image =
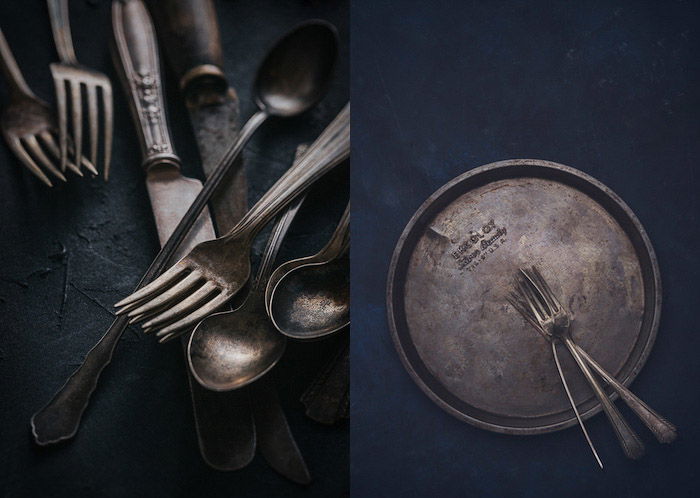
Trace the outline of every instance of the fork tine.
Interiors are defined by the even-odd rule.
[[[519,282],[520,290],[525,299],[526,304],[529,306],[537,320],[541,321],[546,319],[547,315],[546,311],[542,309],[541,304],[537,300],[532,290],[526,283],[521,281]]]
[[[144,327],[149,328],[158,328],[158,326],[171,321],[184,315],[198,306],[214,292],[219,290],[215,283],[208,281],[206,283],[189,296],[171,308],[144,323]]]
[[[104,118],[104,178],[106,182],[109,177],[111,157],[113,130],[113,123],[112,92],[111,85],[108,81],[107,84],[101,86],[102,101]]]
[[[51,69],[53,76],[56,96],[57,114],[59,129],[60,165],[61,165],[61,170],[65,170],[67,163],[68,150],[67,135],[67,116],[66,93],[64,80],[58,76],[54,70],[54,64],[51,64]]]
[[[44,183],[50,187],[54,186],[49,179],[41,170],[38,166],[24,149],[18,138],[13,140],[8,140],[8,143],[17,157],[30,171],[32,173]]]
[[[228,301],[231,296],[222,293],[211,300],[205,305],[180,320],[165,327],[156,333],[161,343],[166,342],[179,335],[184,331],[193,326],[218,309]]]
[[[551,315],[553,312],[553,308],[545,296],[544,293],[527,269],[520,268],[521,279],[522,277],[525,283],[533,292],[533,294],[538,301],[543,307],[547,315]]]
[[[66,181],[65,177],[46,155],[34,135],[28,135],[21,139],[25,146],[31,154],[34,157],[50,172],[59,179]]]
[[[200,272],[193,272],[184,279],[171,288],[154,298],[141,305],[130,310],[126,307],[119,310],[116,314],[122,314],[128,311],[128,316],[134,318],[139,315],[143,315],[165,304],[174,299],[183,297],[187,293],[188,293],[195,284],[203,278]]]
[[[60,161],[60,153],[59,146],[54,136],[48,130],[44,130],[37,135],[41,141],[54,158]],[[79,176],[84,176],[82,172],[77,166],[70,161],[67,161],[66,165],[68,170],[69,169]]]
[[[153,281],[147,285],[118,302],[114,305],[117,309],[143,299],[156,293],[160,293],[166,285],[179,276],[188,268],[183,264],[177,263]]]
[[[68,80],[71,94],[72,127],[75,151],[74,149],[75,164],[80,166],[82,162],[82,130],[83,126],[82,119],[82,103],[81,86],[80,82]]]
[[[88,107],[88,120],[90,140],[90,160],[93,164],[97,164],[98,131],[98,119],[97,96],[97,88],[91,84],[87,84],[86,87]]]
[[[539,271],[537,267],[533,266],[532,270],[536,279],[539,281],[542,288],[544,292],[548,299],[552,302],[555,309],[558,310],[562,308],[562,306],[558,299],[549,286],[544,278]]]

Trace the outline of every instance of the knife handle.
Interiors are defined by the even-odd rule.
[[[201,86],[205,86],[214,93],[223,94],[228,91],[229,86],[223,71],[223,59],[219,27],[213,0],[151,0],[151,11],[156,21],[160,37],[170,65],[177,75],[180,87],[186,96],[193,94],[202,95]]]
[[[141,0],[120,0],[114,2],[112,8],[112,19],[115,48],[115,65],[120,73],[137,129],[143,156],[142,165],[146,170],[157,164],[168,164],[180,167],[180,158],[175,154],[167,124],[165,104],[162,89],[159,57],[154,27],[145,6]]]

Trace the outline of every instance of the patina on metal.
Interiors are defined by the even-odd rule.
[[[388,321],[397,350],[411,377],[430,398],[449,413],[480,428],[511,434],[534,434],[552,432],[577,423],[558,378],[556,368],[549,355],[549,345],[537,335],[506,300],[516,269],[533,263],[560,277],[552,291],[567,298],[565,305],[578,326],[572,331],[574,340],[625,386],[630,384],[645,362],[656,338],[661,307],[661,282],[655,254],[643,227],[627,205],[605,185],[573,168],[543,160],[519,159],[489,164],[465,173],[442,187],[423,204],[404,230],[391,261],[387,293]],[[561,362],[584,420],[602,408],[570,357]]]
[[[609,402],[589,370],[589,367],[599,374],[653,433],[659,442],[669,444],[677,438],[677,428],[653,410],[607,372],[572,339],[570,330],[573,325],[568,313],[553,292],[540,272],[535,266],[530,269],[520,269],[516,278],[516,290],[508,300],[544,338],[552,342],[554,351],[556,356],[556,343],[564,343],[586,378],[593,380],[592,387],[597,394],[602,396],[601,403],[607,415],[610,410],[611,421],[628,455],[632,458],[638,458],[641,454],[634,434],[614,408],[606,407]]]
[[[237,293],[248,279],[250,272],[250,251],[254,237],[272,218],[323,175],[347,159],[350,153],[350,107],[349,102],[313,143],[306,152],[259,200],[231,231],[219,238],[199,244],[183,258],[155,280],[116,304],[119,314],[129,316],[133,322],[145,320],[144,327],[145,332],[155,331],[161,342],[171,339],[213,312]]]
[[[68,0],[47,0],[53,35],[60,62],[50,64],[56,95],[59,129],[59,139],[61,167],[64,171],[68,161],[68,153],[72,151],[75,164],[82,164],[83,98],[83,87],[87,98],[87,121],[90,143],[90,162],[97,165],[98,153],[98,137],[100,127],[103,132],[103,157],[104,179],[108,180],[111,156],[113,125],[112,89],[110,80],[105,74],[86,67],[78,63],[73,45],[70,28]],[[69,147],[68,130],[68,111],[69,107],[71,111],[72,133],[75,147]],[[99,119],[98,101],[102,108],[102,120]]]
[[[45,171],[62,181],[66,181],[60,166],[60,152],[58,142],[58,131],[53,113],[49,105],[37,97],[28,86],[20,70],[2,31],[0,29],[0,68],[9,88],[10,102],[3,110],[0,119],[0,124],[4,138],[16,157],[38,178],[50,188],[52,183],[46,175]],[[79,166],[68,160],[67,166],[73,173],[83,176]],[[93,174],[97,174],[97,170],[86,158],[80,163]]]
[[[256,83],[258,102],[262,109],[244,126],[238,139],[226,152],[210,177],[146,271],[135,289],[140,289],[161,274],[173,260],[178,249],[200,218],[200,214],[216,189],[233,166],[240,152],[259,125],[271,115],[292,116],[307,110],[318,102],[324,94],[330,80],[337,50],[337,36],[333,28],[322,22],[304,24],[275,45],[260,69]],[[126,315],[121,315],[113,322],[99,341],[88,353],[83,362],[49,403],[32,417],[31,423],[36,443],[41,444],[50,444],[73,437],[78,429],[82,415],[105,367],[109,364],[119,340],[131,319]],[[287,57],[299,60],[299,45],[313,48],[305,64],[289,67],[292,62]],[[120,22],[122,8],[133,7],[133,2],[113,2],[113,22]],[[314,42],[325,41],[322,51],[311,46]],[[161,151],[164,162],[171,153]],[[137,28],[132,31],[135,38],[140,32]],[[295,33],[302,37],[301,43],[296,37]],[[43,424],[47,424],[44,429],[38,427]],[[275,106],[278,100],[281,107]]]
[[[315,255],[290,261],[280,266],[269,279],[265,293],[266,306],[272,322],[279,332],[294,339],[316,339],[330,335],[348,326],[350,322],[349,309],[349,260],[348,255],[350,240],[349,232],[350,208],[349,203],[328,243]]]
[[[230,144],[235,142],[238,132],[239,102],[234,90],[229,85],[223,70],[223,57],[215,8],[212,0],[160,0],[151,4],[151,13],[169,64],[181,81],[180,87],[186,103],[199,151],[205,176],[211,175]],[[187,367],[188,377],[199,449],[204,461],[213,468],[224,471],[238,470],[249,464],[254,457],[256,446],[256,430],[249,392],[245,390],[217,394],[202,387],[192,376]],[[210,205],[215,218],[216,233],[225,233],[239,221],[247,209],[247,185],[242,160],[238,160],[223,179],[218,191],[214,193]],[[182,334],[183,353],[187,358],[187,345],[191,334]]]

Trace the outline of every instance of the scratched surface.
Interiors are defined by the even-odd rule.
[[[700,155],[700,59],[700,7],[697,2],[624,0],[573,2],[528,1],[470,2],[391,2],[387,0],[354,0],[352,9],[353,131],[352,199],[353,203],[352,300],[353,305],[351,463],[353,494],[374,497],[618,497],[695,496],[700,483],[696,459],[700,430],[696,418],[700,409],[697,314],[700,291],[697,160]],[[392,252],[409,218],[435,190],[463,172],[487,163],[520,157],[546,159],[578,168],[607,184],[631,207],[648,232],[659,259],[664,301],[658,336],[649,360],[631,387],[644,400],[680,427],[679,440],[670,446],[660,445],[623,404],[617,403],[647,444],[647,455],[639,463],[626,460],[603,414],[596,415],[586,423],[606,467],[599,471],[578,428],[537,436],[512,436],[483,431],[448,415],[423,394],[403,367],[391,341],[386,318],[386,280]]]
[[[517,268],[537,264],[573,319],[573,338],[611,373],[624,380],[641,361],[641,352],[654,332],[650,318],[643,324],[645,288],[637,252],[621,224],[592,197],[564,182],[551,180],[547,171],[540,177],[525,176],[477,183],[474,189],[456,186],[443,194],[425,212],[426,219],[414,226],[415,243],[410,236],[403,248],[407,262],[398,264],[394,288],[396,334],[415,371],[427,370],[430,375],[421,374],[421,381],[458,413],[499,430],[528,430],[547,431],[576,423],[550,354],[550,347],[507,301]],[[563,354],[562,363],[581,414],[598,404],[570,356]],[[654,297],[647,315],[656,314]],[[398,271],[406,274],[403,286],[399,282]],[[652,275],[648,290],[655,295]],[[440,396],[445,390],[453,396]]]
[[[259,455],[244,471],[223,474],[207,467],[199,455],[181,348],[177,342],[163,346],[135,329],[127,330],[84,416],[81,429],[74,440],[55,448],[39,449],[30,442],[29,417],[46,403],[112,321],[111,304],[132,290],[159,247],[142,172],[138,143],[122,91],[111,63],[108,44],[111,33],[109,0],[70,1],[74,40],[79,61],[103,71],[112,79],[115,96],[115,141],[110,182],[71,177],[69,183],[48,190],[34,180],[0,143],[1,241],[0,304],[0,493],[3,497],[58,496],[252,496],[340,496],[348,494],[348,426],[324,427],[306,418],[299,397],[336,346],[335,339],[308,344],[292,344],[275,373],[283,406],[315,481],[308,489],[292,484],[270,469]],[[328,96],[309,114],[287,121],[271,122],[259,131],[245,152],[250,187],[249,202],[253,202],[290,166],[297,143],[312,141],[349,99],[347,2],[284,1],[217,1],[227,76],[240,95],[242,117],[252,114],[251,87],[256,66],[271,43],[301,20],[313,17],[331,20],[340,30],[341,49],[336,78]],[[56,60],[45,3],[16,1],[0,4],[0,24],[32,89],[45,100],[54,101],[48,64]],[[280,258],[307,256],[323,246],[343,212],[348,193],[348,169],[344,167],[329,175],[311,192],[290,233]],[[171,74],[166,72],[169,119],[176,149],[182,158],[186,175],[202,178],[189,119]],[[6,99],[5,85],[0,82],[0,103]],[[261,234],[255,250],[262,250],[265,234]]]

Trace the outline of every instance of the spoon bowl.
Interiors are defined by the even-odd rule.
[[[279,280],[272,291],[269,309],[273,324],[284,335],[298,339],[314,339],[331,334],[349,325],[349,260],[347,253],[336,259],[325,262],[313,262],[296,267]]]
[[[317,103],[325,94],[332,75],[338,50],[338,35],[334,26],[324,21],[312,20],[302,24],[279,40],[272,51],[266,57],[259,68],[254,87],[256,104],[269,115],[288,117],[305,111]]]
[[[197,381],[208,389],[216,391],[226,391],[242,387],[258,379],[269,371],[283,355],[287,340],[273,329],[261,305],[253,306],[255,299],[248,299],[241,308],[233,312],[223,312],[214,314],[203,320],[196,328],[188,345],[188,359],[190,370]]]

